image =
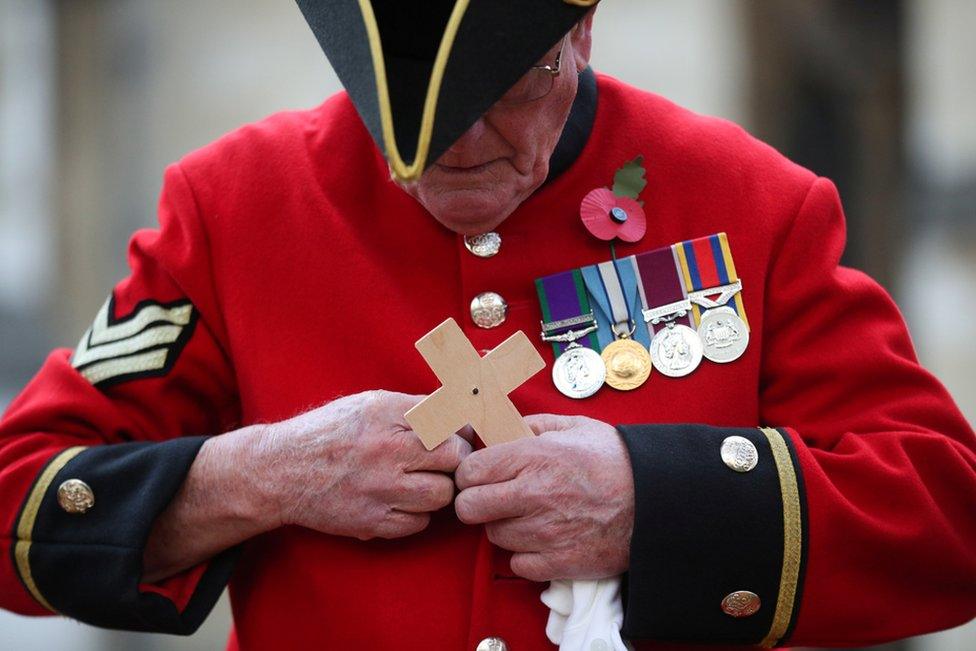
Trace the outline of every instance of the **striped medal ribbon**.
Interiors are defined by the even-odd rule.
[[[687,376],[700,366],[703,355],[703,346],[698,334],[690,325],[691,303],[679,275],[678,266],[672,247],[668,246],[634,256],[634,266],[640,279],[640,295],[643,307],[643,318],[654,332],[650,347],[650,353],[654,366],[664,375],[675,378]]]
[[[574,399],[582,399],[593,395],[603,386],[606,375],[606,369],[602,358],[598,351],[600,347],[598,336],[599,326],[591,306],[581,271],[577,269],[536,279],[535,284],[543,316],[541,339],[552,344],[556,360],[552,370],[552,381],[561,394]]]
[[[737,275],[726,232],[686,241],[673,246],[684,287],[692,304],[692,316],[702,342],[704,356],[712,362],[727,363],[739,359],[748,347],[750,331],[742,297],[742,282]]]
[[[648,349],[649,337],[645,323],[634,320],[633,315],[638,306],[638,285],[631,258],[623,258],[581,268],[581,272],[592,304],[597,305],[596,318],[607,323],[607,340],[601,338],[602,350],[601,354],[606,367],[606,383],[616,389],[624,391],[636,389],[644,383],[651,373],[652,366]]]

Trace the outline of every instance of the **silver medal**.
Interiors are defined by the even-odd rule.
[[[689,327],[684,325],[671,323],[656,334],[651,341],[650,352],[654,367],[663,374],[670,377],[683,377],[694,371],[700,365],[703,355],[703,347],[697,333]]]
[[[603,386],[606,376],[606,368],[602,357],[592,349],[577,345],[569,346],[560,356],[553,365],[552,375],[553,381],[557,389],[565,396],[575,399],[583,399],[593,395]]]
[[[707,311],[702,315],[698,330],[698,334],[702,344],[704,356],[711,361],[719,363],[727,363],[737,360],[746,350],[749,340],[749,331],[745,323],[731,307],[719,307]]]

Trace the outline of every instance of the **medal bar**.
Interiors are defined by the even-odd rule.
[[[726,235],[721,233],[535,280],[543,313],[540,338],[553,346],[556,357],[552,380],[562,394],[576,399],[592,396],[604,382],[622,391],[640,387],[655,367],[668,377],[685,377],[699,367],[703,359],[723,364],[741,358],[749,342],[749,327],[742,298],[742,281],[738,278]],[[639,310],[642,318],[636,321],[631,316]]]
[[[573,343],[585,336],[598,330],[599,326],[594,321],[591,325],[584,329],[580,330],[570,330],[561,334],[555,335],[547,335],[544,329],[541,335],[542,340],[546,342]]]
[[[707,309],[713,309],[725,306],[736,294],[742,290],[742,284],[740,280],[730,284],[708,289],[690,292],[688,294],[689,299],[698,305]],[[718,295],[718,298],[714,299],[708,297]]]
[[[558,331],[580,325],[595,323],[595,314],[591,311],[586,314],[551,322],[541,321],[542,329],[544,334]]]
[[[644,309],[642,313],[645,321],[655,326],[666,321],[672,321],[680,317],[685,317],[691,312],[691,302],[688,298],[683,300],[650,309]]]

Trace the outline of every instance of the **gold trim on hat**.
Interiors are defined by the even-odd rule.
[[[457,0],[447,24],[434,62],[426,94],[414,162],[408,163],[401,156],[397,144],[381,37],[373,8],[370,0],[358,0],[368,38],[376,83],[384,145],[393,177],[400,181],[412,181],[418,179],[424,171],[429,153],[438,101],[445,71],[460,26],[471,0]],[[568,4],[586,7],[595,5],[599,0],[563,0]]]
[[[374,11],[370,0],[358,0],[367,32],[376,82],[384,145],[394,178],[403,181],[412,181],[420,177],[424,170],[429,152],[437,106],[444,74],[459,27],[471,0],[457,0],[446,27],[436,56],[427,89],[414,161],[408,164],[400,155],[397,145],[381,38]]]

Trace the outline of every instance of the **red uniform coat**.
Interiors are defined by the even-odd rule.
[[[142,548],[152,520],[172,498],[205,436],[247,424],[282,420],[339,396],[379,388],[415,393],[432,392],[436,381],[412,343],[449,315],[457,319],[478,349],[490,349],[521,328],[535,338],[541,316],[532,279],[607,259],[607,246],[586,233],[577,213],[584,193],[609,183],[621,163],[643,153],[648,171],[644,194],[649,227],[642,241],[617,248],[622,256],[726,230],[753,332],[746,356],[731,364],[706,363],[688,377],[673,380],[656,373],[635,392],[604,390],[583,402],[564,398],[542,372],[512,395],[522,413],[582,414],[608,422],[657,425],[625,428],[639,492],[624,632],[634,639],[856,646],[956,625],[976,614],[976,437],[941,385],[919,365],[902,319],[887,293],[865,275],[837,265],[844,243],[844,218],[835,188],[724,121],[699,116],[602,76],[592,136],[576,162],[530,198],[496,230],[504,240],[497,257],[478,259],[397,186],[344,93],[311,111],[282,113],[238,130],[168,168],[159,209],[160,229],[137,232],[130,248],[131,276],[119,283],[77,351],[55,350],[0,423],[0,606],[26,614],[62,613],[103,626],[186,633],[200,624],[229,576],[235,626],[231,648],[473,649],[482,637],[500,635],[514,651],[548,649],[540,585],[512,576],[505,554],[488,544],[481,528],[460,525],[450,508],[438,514],[427,531],[405,539],[363,542],[293,527],[274,531],[157,586],[139,584]],[[717,454],[721,439],[732,429],[750,434],[760,451],[761,471],[731,477]],[[489,331],[475,327],[467,310],[472,297],[485,290],[500,293],[510,304],[507,322]],[[763,606],[754,618],[732,619],[719,610],[723,595],[758,584]],[[87,514],[69,514],[58,506],[58,487],[69,477],[86,481],[96,498]],[[551,364],[552,348],[537,340],[539,350]]]

